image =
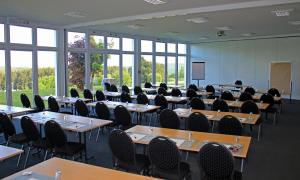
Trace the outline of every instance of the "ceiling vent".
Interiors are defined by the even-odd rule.
[[[146,2],[153,5],[158,5],[167,3],[167,0],[143,0]]]

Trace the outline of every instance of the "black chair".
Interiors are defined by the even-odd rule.
[[[156,106],[160,106],[159,110],[157,110],[157,115],[156,120],[159,121],[159,115],[161,111],[168,108],[168,103],[166,98],[162,95],[158,95],[160,94],[156,95],[154,99],[154,103]],[[149,122],[149,126],[151,125],[152,117]]]
[[[176,88],[172,88],[171,95],[172,96],[178,97],[182,97],[182,91],[181,93],[180,89]]]
[[[271,94],[266,93],[262,95],[261,94],[260,101],[260,102],[267,103],[269,104],[268,108],[265,110],[260,110],[266,114],[266,119],[268,114],[269,113],[273,114],[273,122],[274,126],[276,124],[276,120],[277,110],[274,106],[275,103],[274,98]]]
[[[118,89],[116,85],[112,84],[111,84],[110,88],[110,92],[118,92]]]
[[[168,94],[166,89],[162,87],[160,87],[159,89],[158,87],[158,92],[157,93],[161,95],[167,96]]]
[[[147,96],[143,93],[141,93],[137,95],[137,99],[135,100],[137,100],[137,104],[143,104],[146,105],[144,104],[149,104],[149,100]]]
[[[231,92],[228,91],[224,91],[221,95],[221,99],[226,100],[228,100],[233,101],[234,99],[234,97]]]
[[[125,102],[132,103],[132,101],[129,93],[128,93],[124,91],[121,93],[121,94],[120,98],[121,102]]]
[[[236,135],[242,135],[243,129],[241,122],[235,117],[230,115],[225,115],[227,116],[222,117],[218,124],[219,132],[223,134]]]
[[[32,149],[42,150],[46,151],[45,152],[44,160],[46,160],[48,152],[52,147],[51,148],[50,144],[46,138],[42,138],[35,124],[32,120],[32,119],[27,116],[23,116],[21,119],[21,127],[29,143],[28,144],[28,149],[24,165],[24,169],[26,166],[28,161],[29,155]]]
[[[209,92],[213,93],[209,96],[207,97],[210,99],[214,99],[215,97],[215,88],[211,85],[207,85],[205,89],[207,93],[208,92]]]
[[[241,86],[242,85],[242,81],[240,80],[236,80],[235,83],[235,85]]]
[[[247,92],[251,94],[252,96],[256,94],[254,93],[256,93],[254,88],[252,87],[248,87],[246,88],[245,88],[244,92]]]
[[[268,90],[269,95],[270,94],[274,97],[281,97],[281,95],[278,89],[274,88],[272,88]],[[280,109],[280,113],[282,109],[282,101],[280,100],[274,100],[274,104],[278,104]]]
[[[104,91],[98,90],[96,92],[96,99],[97,101],[101,101],[105,100],[105,96],[103,92]]]
[[[41,96],[37,95],[34,96],[34,101],[36,106],[36,110],[40,112],[40,111],[44,111],[45,109],[45,105],[43,99],[42,100]]]
[[[79,94],[77,90],[75,88],[71,88],[70,91],[70,93],[71,97],[75,98],[79,98]]]
[[[212,109],[213,111],[217,111],[219,110],[223,112],[229,112],[229,107],[227,103],[225,103],[227,102],[221,99],[217,99],[213,102]]]
[[[143,92],[141,87],[139,86],[135,86],[134,89],[134,94],[137,95]]]
[[[217,143],[211,142],[213,143],[208,143],[206,144],[202,147],[201,148],[199,152],[199,163],[201,174],[201,175],[200,179],[207,180],[242,180],[242,173],[234,170],[234,159],[231,152],[225,147],[222,145]]]
[[[194,109],[203,110],[205,109],[205,105],[203,101],[199,98],[198,97],[194,97],[190,102],[190,108]]]
[[[145,82],[144,87],[147,88],[152,88],[152,84],[149,82]]]
[[[161,111],[160,116],[159,118],[161,127],[166,128],[175,129],[179,129],[180,127],[180,121],[176,113],[173,111],[169,109],[165,109]]]
[[[141,154],[137,154],[135,145],[130,136],[125,132],[119,129],[115,129],[113,130],[112,130],[109,136],[109,145],[113,155],[114,156],[113,161],[113,166],[116,168],[125,169],[123,170],[139,173],[143,172],[144,170],[148,171],[148,168],[150,164],[150,162],[147,156]]]
[[[251,94],[247,92],[243,92],[243,94],[242,92],[239,98],[239,101],[244,101],[253,100],[253,98]]]
[[[53,147],[52,152],[56,155],[60,155],[63,157],[72,157],[73,160],[75,160],[75,155],[79,154],[82,155],[82,152],[85,152],[85,145],[81,143],[77,142],[71,142],[67,140],[67,137],[65,133],[61,127],[58,123],[52,120],[50,120],[46,122],[44,127],[45,135],[50,144],[51,147]]]
[[[110,89],[111,85],[109,83],[105,82],[104,84],[105,88],[106,91],[110,91]]]
[[[190,84],[188,88],[191,89],[195,90],[193,91],[198,91],[198,87],[194,84]]]
[[[88,89],[84,89],[83,93],[84,97],[84,98],[93,100],[94,99],[93,96],[92,92]]]
[[[60,108],[58,103],[54,97],[53,96],[49,96],[48,101],[48,105],[49,111],[54,112],[59,112],[67,114],[73,114],[70,112],[64,111],[60,111]]]
[[[97,102],[95,107],[95,111],[97,115],[97,116],[99,119],[110,120],[110,113],[109,109],[105,103],[101,102]]]
[[[192,131],[207,132],[209,131],[209,122],[207,118],[204,114],[197,112],[195,112],[191,114],[188,119],[188,129]]]
[[[186,93],[186,96],[189,97],[190,100],[194,98],[195,97],[197,97],[197,95],[196,91],[192,89],[188,89]]]
[[[241,113],[245,113],[250,114],[248,113],[258,114],[260,113],[259,109],[256,103],[251,100],[247,100],[249,101],[245,101],[242,105],[240,111],[241,109]]]
[[[151,140],[148,147],[149,157],[151,164],[151,168],[152,176],[164,179],[182,179],[186,178],[188,179],[190,175],[190,167],[188,163],[182,162],[180,157],[180,153],[175,143],[169,139],[165,137],[159,136]]]
[[[127,87],[129,86],[123,85],[122,86],[121,90],[122,88],[122,92],[125,92],[129,94],[130,92],[129,88]]]
[[[126,130],[132,127],[131,119],[131,115],[129,111],[123,106],[122,105],[118,105],[114,110],[114,114],[116,125],[118,125],[120,129],[125,130]]]
[[[160,83],[160,87],[164,88],[166,91],[168,88],[166,83],[165,83]]]
[[[89,112],[88,108],[84,102],[80,99],[78,99],[75,103],[75,108],[77,112],[78,115],[82,116],[87,117],[89,116]]]
[[[23,105],[23,107],[27,108],[31,108],[31,104],[29,99],[27,95],[25,93],[21,93],[20,97],[22,105]]]

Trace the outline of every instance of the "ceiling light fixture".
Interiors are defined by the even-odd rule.
[[[167,0],[143,0],[146,2],[153,5],[159,5],[167,3]]]
[[[290,12],[294,11],[292,10],[294,9],[284,9],[286,10],[282,9],[281,10],[279,9],[277,10],[271,11],[272,14],[277,16],[278,17],[283,17],[291,15],[290,14]]]
[[[289,21],[288,23],[292,25],[300,25],[300,21]]]
[[[220,27],[216,27],[217,30],[225,31],[229,31],[232,30],[230,27],[226,26],[222,26]]]
[[[198,23],[196,24],[204,23],[208,22],[208,19],[206,18],[201,17],[198,17],[194,18],[187,19],[188,22]]]
[[[75,18],[83,18],[87,16],[87,14],[82,12],[77,12],[74,11],[70,12],[64,13],[65,16],[67,16]]]
[[[138,29],[140,29],[144,27],[144,25],[136,24],[130,24],[132,25],[127,25],[126,27],[137,30]]]

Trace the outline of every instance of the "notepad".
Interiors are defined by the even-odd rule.
[[[247,120],[247,118],[239,118],[240,122],[241,120],[242,122]]]
[[[170,139],[175,142],[177,146],[178,147],[179,147],[183,144],[185,140],[181,139],[178,139],[172,138]]]
[[[138,134],[134,133],[135,134],[131,134],[129,135],[133,141],[138,141],[145,137],[147,135],[142,134]]]

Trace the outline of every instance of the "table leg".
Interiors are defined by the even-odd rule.
[[[241,167],[240,171],[243,172],[244,164],[244,159],[242,157],[241,162]]]

